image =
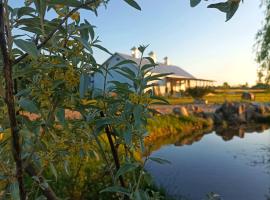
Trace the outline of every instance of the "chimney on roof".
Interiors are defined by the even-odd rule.
[[[166,56],[164,59],[164,64],[166,65],[170,65],[170,61],[168,57]]]
[[[155,53],[156,52],[151,51],[148,55],[150,56],[148,57],[150,57],[154,60],[155,64],[157,61],[157,57]]]
[[[134,46],[131,50],[131,54],[133,58],[139,58],[139,52],[138,48]]]

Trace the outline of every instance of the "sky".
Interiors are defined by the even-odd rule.
[[[255,54],[254,50],[255,38],[256,33],[262,26],[264,14],[260,4],[261,0],[248,0],[243,3],[235,15],[229,22],[225,22],[225,14],[213,9],[206,8],[209,3],[204,1],[197,7],[191,8],[188,0],[137,0],[143,11],[138,11],[131,7],[122,0],[110,0],[106,9],[103,7],[99,8],[97,17],[92,13],[85,11],[81,12],[81,19],[85,18],[92,24],[96,26],[96,33],[102,42],[102,45],[112,52],[118,52],[130,54],[130,50],[133,46],[146,45],[150,45],[147,50],[148,52],[153,51],[157,54],[158,61],[162,62],[164,57],[168,56],[172,64],[176,65],[181,67],[198,78],[216,80],[218,85],[228,81],[231,85],[244,84],[247,82],[251,85],[256,83],[256,72],[258,65],[255,61]],[[99,63],[104,62],[110,55],[97,50],[94,53]],[[14,7],[18,7],[23,1],[10,0]],[[217,2],[222,0],[212,0],[211,2]]]
[[[143,11],[138,11],[129,6],[122,0],[111,0],[107,9],[100,8],[98,17],[86,15],[84,16],[97,27],[96,31],[102,41],[102,45],[106,47],[112,52],[120,52],[129,54],[131,47],[141,45],[139,44],[150,45],[148,51],[154,51],[157,55],[159,62],[166,56],[170,57],[171,63],[181,67],[191,73],[196,77],[215,80],[220,84],[226,81],[232,84],[243,84],[247,82],[252,85],[257,81],[256,72],[258,65],[255,61],[255,54],[254,50],[255,38],[256,33],[262,26],[263,19],[264,15],[263,10],[260,6],[260,0],[248,0],[243,3],[236,14],[229,22],[225,22],[225,14],[213,9],[206,8],[208,3],[203,1],[197,8],[191,8],[189,4],[189,0],[172,0],[168,1],[158,0],[137,0]],[[96,55],[99,62],[104,61],[108,56],[99,52]]]

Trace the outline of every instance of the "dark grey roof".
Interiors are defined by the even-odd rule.
[[[174,65],[166,65],[162,63],[157,63],[158,65],[151,71],[154,73],[160,73],[158,74],[165,73],[172,73],[172,74],[177,76],[181,76],[185,78],[193,79],[197,79],[195,77],[186,71],[179,67]],[[115,53],[118,55],[123,58],[128,60],[132,60],[139,64],[140,60],[139,58],[135,58],[129,55],[124,54],[120,53]],[[149,64],[149,61],[145,59],[142,60],[142,65],[147,64]]]

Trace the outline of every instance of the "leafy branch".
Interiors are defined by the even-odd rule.
[[[55,34],[62,26],[68,19],[69,18],[76,12],[80,9],[83,8],[88,8],[88,9],[94,6],[96,6],[96,3],[100,1],[97,0],[93,0],[89,1],[84,2],[86,3],[80,4],[71,4],[71,6],[77,6],[73,9],[67,14],[64,17],[54,30],[49,33],[43,41],[39,44],[38,44],[36,48],[39,50],[40,49],[46,45],[46,44]],[[27,51],[26,53],[22,55],[16,59],[15,60],[12,64],[15,65],[19,63],[21,61],[30,54]],[[61,1],[48,1],[52,4],[63,4],[63,1],[59,0]]]

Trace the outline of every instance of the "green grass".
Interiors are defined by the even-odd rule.
[[[223,103],[226,101],[234,101],[239,102],[244,101],[241,99],[242,91],[228,90],[226,92],[222,91],[217,91],[213,94],[204,97],[208,102],[209,103]],[[182,104],[192,103],[195,101],[190,97],[182,97],[174,98],[170,97],[166,99],[169,103],[173,105]],[[256,91],[252,91],[255,95],[255,101],[258,102],[270,102],[270,92]]]
[[[145,139],[146,154],[150,155],[151,152],[156,150],[160,148],[165,145],[170,144],[176,143],[184,145],[185,144],[189,144],[200,139],[204,135],[204,131],[205,132],[211,131],[213,126],[212,121],[192,116],[186,117],[179,116],[173,115],[163,115],[159,116],[155,116],[148,120],[148,132],[150,133]]]

